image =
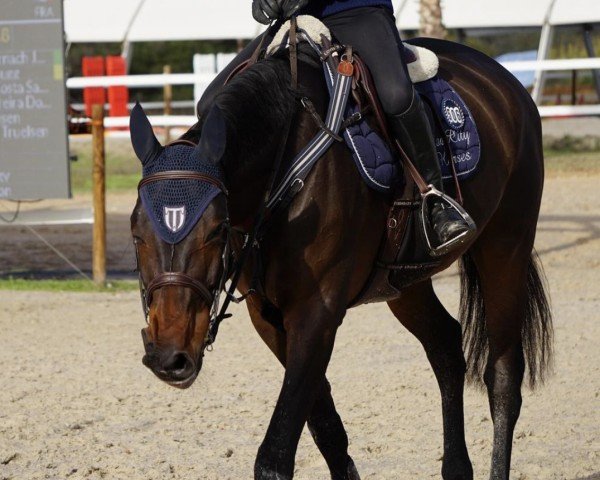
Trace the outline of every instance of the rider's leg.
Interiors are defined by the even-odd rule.
[[[403,47],[396,27],[393,13],[385,7],[364,7],[350,10],[322,19],[340,42],[353,45],[369,67],[383,107],[387,115],[392,132],[406,149],[408,154],[426,182],[443,192],[443,183],[431,126],[421,99],[414,89],[401,53]],[[434,196],[430,211],[430,223],[438,237],[440,244],[445,244],[468,230],[469,227],[462,217],[452,209],[444,208],[444,203]]]

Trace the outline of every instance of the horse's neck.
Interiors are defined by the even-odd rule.
[[[282,141],[286,141],[282,165],[286,165],[286,161],[307,144],[316,133],[317,127],[308,119],[309,115],[299,108],[299,100],[285,92],[290,81],[286,78],[284,83],[271,82],[263,85],[259,90],[264,97],[255,96],[252,100],[241,98],[233,107],[237,119],[241,119],[231,136],[236,139],[237,145],[229,160],[224,162],[224,166],[230,194],[229,201],[229,213],[233,225],[246,224],[254,218],[265,196]],[[322,73],[320,69],[308,69],[301,63],[301,88],[312,93],[311,97],[315,103],[326,105],[326,101],[321,101],[325,93],[322,89]],[[282,101],[290,108],[285,117],[268,115],[273,110],[281,111]],[[287,139],[282,138],[288,130],[286,121],[291,121]],[[284,62],[284,68],[288,68],[288,64]]]
[[[254,218],[261,205],[270,180],[274,161],[281,138],[277,136],[281,132],[273,128],[272,134],[255,141],[261,145],[247,145],[245,149],[241,149],[237,152],[238,156],[244,157],[242,162],[232,162],[225,165],[225,171],[229,193],[228,205],[230,217],[233,225],[239,225],[246,224]]]

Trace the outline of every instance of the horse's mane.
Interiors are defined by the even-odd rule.
[[[244,169],[250,166],[253,160],[273,147],[271,142],[280,135],[283,127],[295,113],[298,105],[297,100],[299,93],[291,88],[289,61],[287,55],[278,54],[259,62],[235,77],[217,94],[213,104],[220,108],[224,115],[228,126],[226,151],[223,161],[223,166],[226,172],[232,169]],[[181,138],[198,142],[201,134],[203,117]]]

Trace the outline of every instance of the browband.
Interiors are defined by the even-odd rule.
[[[170,171],[166,171],[154,173],[143,178],[138,185],[138,191],[143,187],[151,183],[164,180],[197,180],[212,184],[221,190],[226,195],[228,195],[228,191],[223,183],[218,179],[212,176],[202,173],[184,170],[174,170]]]

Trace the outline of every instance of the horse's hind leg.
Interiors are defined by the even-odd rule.
[[[524,376],[526,358],[529,367],[531,383],[545,371],[551,348],[551,319],[543,287],[532,253],[539,199],[522,199],[520,203],[514,202],[501,207],[467,256],[463,260],[463,277],[479,290],[473,297],[481,296],[483,303],[470,310],[472,315],[466,315],[465,342],[469,348],[468,361],[472,373],[479,375],[484,368],[483,379],[487,387],[494,430],[494,436],[490,480],[505,480],[509,479],[513,434],[522,404],[521,387]],[[507,197],[518,198],[517,194]]]
[[[484,252],[476,249],[473,254],[477,270],[481,279],[485,312],[485,322],[489,352],[483,377],[488,391],[490,408],[494,429],[494,436],[490,480],[505,480],[509,479],[513,434],[520,412],[522,402],[521,389],[525,367],[521,333],[527,300],[527,290],[526,286],[528,258],[514,258],[510,261],[502,261],[502,252],[495,253],[488,248]]]
[[[522,402],[521,385],[524,377],[525,363],[522,339],[523,323],[527,314],[528,296],[527,281],[533,239],[522,246],[512,246],[504,239],[502,233],[498,231],[495,235],[490,233],[479,240],[472,252],[474,264],[470,266],[471,271],[475,266],[482,290],[488,353],[483,378],[488,391],[490,407],[494,429],[494,436],[490,480],[505,480],[509,479],[513,434],[519,416]],[[473,363],[482,367],[484,358],[479,351],[479,360]],[[467,256],[463,261],[465,266],[471,261]]]
[[[444,438],[444,452],[442,470],[443,480],[473,480],[473,472],[465,443],[463,401],[464,380],[466,367],[462,349],[462,338],[460,325],[446,310],[435,294],[430,280],[404,289],[400,298],[389,303],[391,310],[401,323],[422,343],[435,374],[441,391]]]
[[[318,395],[307,419],[308,428],[317,446],[321,452],[329,468],[332,480],[361,480],[353,461],[348,453],[348,438],[344,426],[335,406],[328,381],[325,378],[321,391]],[[278,317],[278,312],[266,310],[260,305],[250,300],[248,304],[250,313],[254,326],[263,340],[285,367],[285,354],[287,341],[285,332],[275,326],[281,321]]]

